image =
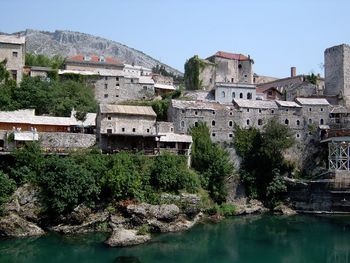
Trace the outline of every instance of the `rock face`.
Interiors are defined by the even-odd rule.
[[[253,199],[249,200],[246,198],[240,198],[242,199],[238,199],[233,202],[236,208],[235,214],[238,215],[243,215],[259,213],[263,213],[268,211],[268,209],[264,207],[264,205],[260,201]]]
[[[119,228],[114,230],[110,238],[105,241],[106,244],[113,247],[120,247],[131,246],[141,244],[146,242],[150,240],[151,238],[150,234],[142,235],[138,235],[138,231],[137,230],[129,229]]]
[[[19,237],[38,236],[43,235],[45,232],[39,227],[35,224],[28,221],[20,217],[17,214],[11,213],[10,214],[0,219],[0,236],[9,237]]]
[[[38,222],[40,218],[40,214],[44,207],[41,201],[41,194],[40,196],[41,191],[39,187],[29,184],[25,184],[17,189],[12,195],[9,202],[5,205],[4,210],[4,214],[12,213],[16,213],[21,217],[27,220],[34,222]]]
[[[169,221],[173,220],[177,217],[180,212],[180,210],[177,206],[173,204],[167,205],[153,205],[145,203],[142,203],[138,205],[131,205],[127,206],[127,211],[130,215],[134,215],[139,217],[142,219],[151,218],[155,218],[161,220]]]
[[[273,210],[275,214],[285,215],[289,216],[298,214],[297,213],[297,212],[285,205],[281,204],[274,208],[274,210]]]
[[[175,69],[147,55],[142,52],[129,47],[120,43],[91,35],[77,32],[56,30],[55,32],[49,32],[28,29],[19,33],[26,37],[26,52],[38,54],[44,54],[49,56],[58,55],[66,57],[73,56],[78,54],[87,55],[101,55],[114,57],[128,64],[133,64],[146,67],[151,68],[159,64],[165,66],[166,70],[177,75],[182,75],[182,73]]]

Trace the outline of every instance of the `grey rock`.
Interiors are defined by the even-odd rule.
[[[39,227],[35,224],[24,219],[20,217],[16,214],[15,213],[11,213],[6,216],[1,218],[0,221],[0,236],[9,237],[20,237],[39,236],[45,234],[45,232]]]
[[[164,222],[156,219],[152,219],[148,221],[148,223],[151,227],[152,229],[156,229],[160,232],[163,233],[174,232],[178,232],[187,230],[194,226],[202,217],[202,213],[200,213],[192,220],[188,220],[183,216],[179,216],[175,221],[171,222]]]
[[[273,211],[274,211],[275,214],[288,215],[286,216],[296,215],[297,213],[296,211],[287,206],[283,204],[279,204],[281,205],[276,206]]]
[[[180,210],[177,205],[171,204],[157,205],[153,205],[145,203],[140,203],[142,204],[136,204],[128,205],[127,208],[127,212],[132,215],[135,215],[142,218],[142,219],[151,218],[156,218],[156,219],[169,221],[173,220],[177,217],[180,212]]]
[[[105,241],[106,244],[112,247],[120,247],[131,246],[141,244],[146,242],[150,240],[151,238],[150,234],[142,235],[138,235],[138,231],[137,230],[121,228],[116,228],[113,232],[111,236]]]
[[[231,203],[236,207],[235,215],[239,215],[254,214],[259,213],[263,213],[268,211],[268,209],[264,207],[264,205],[260,201],[253,199],[248,200],[247,198],[240,198],[242,199],[238,199]]]

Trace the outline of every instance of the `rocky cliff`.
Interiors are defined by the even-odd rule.
[[[27,52],[39,54],[44,54],[50,56],[57,55],[61,55],[65,57],[79,54],[90,55],[94,54],[114,57],[126,63],[130,64],[134,63],[143,67],[151,68],[157,65],[164,65],[167,71],[171,72],[177,75],[182,75],[181,72],[169,66],[164,64],[157,60],[142,52],[117,42],[109,40],[99,37],[83,33],[68,31],[57,30],[54,32],[50,32],[28,29],[19,33],[27,38],[26,46]]]

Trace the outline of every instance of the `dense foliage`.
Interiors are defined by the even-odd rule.
[[[7,174],[6,174],[1,171],[0,172],[0,215],[1,215],[3,207],[2,207],[5,202],[8,201],[9,196],[11,195],[15,188],[15,184],[14,180],[10,179]]]
[[[202,84],[199,78],[199,76],[205,65],[205,64],[198,56],[198,55],[193,56],[193,57],[186,61],[185,66],[184,80],[186,88],[186,89],[191,90],[196,90],[201,89]]]
[[[264,201],[266,205],[272,207],[281,199],[281,195],[287,190],[283,180],[282,175],[291,171],[292,168],[289,163],[285,161],[283,154],[285,150],[291,147],[294,143],[294,137],[288,126],[281,124],[275,119],[271,119],[265,126],[262,132],[254,128],[242,129],[236,125],[235,130],[235,134],[234,145],[237,152],[242,158],[241,170],[240,173],[246,185],[247,191],[250,197],[254,198],[258,198]]]
[[[70,116],[72,108],[80,112],[96,112],[97,108],[97,103],[94,97],[93,89],[84,83],[70,80],[48,80],[37,77],[24,77],[19,86],[17,86],[15,82],[9,78],[8,73],[5,68],[5,64],[0,62],[0,90],[1,94],[0,99],[0,110],[30,109],[35,109],[37,115],[46,114],[57,116]]]
[[[132,200],[145,201],[151,203],[156,203],[161,192],[177,193],[183,191],[196,193],[200,187],[198,175],[187,167],[186,158],[166,153],[155,157],[150,157],[137,154],[130,154],[126,152],[112,155],[105,155],[96,150],[78,152],[63,156],[52,155],[44,156],[41,151],[38,143],[27,143],[24,147],[14,152],[12,156],[0,160],[0,184],[3,190],[0,189],[0,201],[5,200],[12,191],[14,185],[20,186],[27,182],[42,186],[44,199],[47,209],[47,213],[53,218],[69,212],[79,204],[93,205],[95,203],[107,203],[111,201]]]
[[[229,157],[229,153],[220,146],[211,142],[208,128],[205,123],[198,123],[197,127],[192,127],[191,132],[193,140],[192,155],[192,167],[199,172],[201,176],[201,181],[202,187],[208,191],[211,198],[216,202],[220,204],[226,201],[227,191],[225,180],[233,173],[233,165]]]
[[[26,53],[25,56],[25,65],[30,66],[36,66],[49,67],[53,69],[62,69],[64,65],[65,59],[64,57],[57,55],[56,55],[51,58],[45,55],[39,54],[38,55],[30,53]]]

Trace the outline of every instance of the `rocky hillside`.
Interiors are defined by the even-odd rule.
[[[27,42],[26,46],[27,52],[52,56],[54,55],[71,56],[78,54],[90,55],[94,54],[114,57],[126,63],[130,64],[134,63],[146,67],[151,68],[157,65],[157,64],[164,65],[167,71],[171,72],[177,75],[182,75],[182,73],[175,69],[169,66],[164,64],[144,53],[117,42],[109,40],[99,37],[87,34],[76,32],[56,30],[55,32],[50,32],[27,29],[19,34],[26,36]]]

